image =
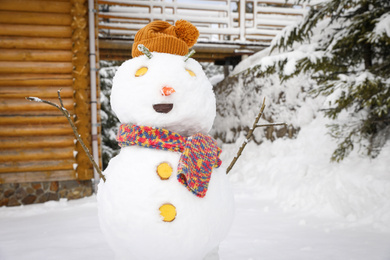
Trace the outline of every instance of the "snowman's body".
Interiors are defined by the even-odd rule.
[[[99,183],[98,192],[98,204],[100,225],[109,244],[119,259],[181,259],[202,259],[225,238],[231,225],[233,216],[233,196],[223,167],[213,169],[206,196],[202,198],[196,196],[177,180],[177,168],[181,154],[177,152],[159,150],[135,146],[122,147],[119,155],[112,159],[104,173],[108,181]],[[193,58],[185,61],[183,56],[160,53],[153,53],[153,58],[149,59],[145,56],[138,57],[124,63],[118,70],[113,83],[111,102],[114,111],[122,123],[161,128],[175,132],[187,137],[200,132],[206,134],[211,128],[215,115],[215,99],[211,86],[200,65]],[[173,205],[175,210],[175,218],[170,222],[165,222],[160,211],[161,205]],[[168,178],[161,178],[158,168],[163,162],[173,169]],[[160,104],[169,104],[169,111],[157,112],[155,107]],[[164,94],[163,88],[173,89],[174,93]]]

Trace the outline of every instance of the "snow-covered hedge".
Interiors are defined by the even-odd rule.
[[[296,77],[282,82],[277,73],[266,74],[249,68],[245,70],[227,78],[218,84],[215,88],[217,103],[217,115],[213,129],[213,135],[224,142],[228,143],[236,141],[239,136],[247,131],[253,124],[254,120],[259,112],[262,103],[265,98],[266,107],[263,116],[259,123],[270,123],[283,122],[287,124],[287,127],[279,126],[274,132],[272,127],[266,128],[259,128],[254,131],[254,138],[257,144],[265,138],[273,140],[276,138],[286,136],[292,137],[300,127],[311,121],[314,117],[318,106],[308,94],[314,83],[307,74],[302,74]],[[256,57],[262,58],[263,53],[259,53],[250,58],[256,62]],[[238,71],[242,66],[236,68],[234,72]]]
[[[310,95],[310,91],[317,86],[307,73],[303,73],[282,82],[277,73],[267,70],[270,60],[277,60],[286,54],[280,53],[271,54],[266,50],[242,62],[232,73],[239,73],[226,79],[216,86],[217,104],[217,116],[214,126],[213,133],[224,141],[236,143],[222,145],[224,166],[226,167],[235,155],[241,143],[245,141],[246,130],[251,127],[260,107],[262,100],[266,98],[265,118],[262,123],[281,121],[298,130],[293,138],[279,138],[267,139],[265,129],[255,129],[255,138],[259,145],[254,142],[249,143],[237,163],[229,174],[233,183],[253,188],[255,194],[261,199],[271,199],[287,211],[296,211],[327,218],[338,228],[363,225],[369,228],[384,231],[390,231],[390,179],[389,170],[390,143],[384,146],[380,155],[374,159],[363,156],[357,148],[349,156],[339,163],[331,162],[332,152],[337,148],[337,140],[329,134],[328,125],[341,123],[346,120],[351,120],[346,113],[333,120],[325,117],[322,110],[328,107],[330,97]]]

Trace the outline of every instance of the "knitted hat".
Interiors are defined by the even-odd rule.
[[[132,49],[132,54],[133,58],[144,54],[138,50],[137,45],[142,44],[152,52],[171,53],[169,54],[183,55],[187,54],[189,50],[196,42],[199,35],[199,32],[196,27],[189,22],[184,20],[178,20],[174,26],[164,21],[155,21],[150,23],[138,31],[135,37]]]

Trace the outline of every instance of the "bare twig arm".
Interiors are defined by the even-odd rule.
[[[72,128],[73,131],[76,138],[80,143],[87,155],[89,159],[98,173],[101,178],[102,178],[105,183],[106,179],[100,168],[95,161],[92,156],[85,144],[81,138],[80,134],[79,134],[75,125],[74,124],[70,114],[67,109],[63,106],[62,97],[61,99],[60,92],[62,90],[58,90],[58,98],[60,102],[61,106],[58,105],[52,102],[35,97],[26,97],[27,100],[32,101],[44,103],[52,106],[56,108],[61,111],[61,112],[67,119]]]
[[[263,112],[265,108],[265,98],[264,98],[260,111],[257,116],[253,124],[252,128],[250,128],[248,132],[245,140],[239,149],[236,156],[234,157],[232,161],[228,167],[226,171],[226,174],[228,174],[240,156],[241,156],[242,152],[252,136],[255,129],[259,120],[263,114]]]
[[[261,124],[257,124],[263,114],[263,112],[265,108],[265,98],[264,98],[260,111],[255,120],[252,127],[248,132],[245,140],[239,149],[236,156],[233,159],[226,171],[226,173],[227,175],[235,164],[238,159],[241,155],[245,147],[250,140],[253,134],[253,131],[258,127],[277,126],[282,125],[286,125],[286,123],[279,123]]]

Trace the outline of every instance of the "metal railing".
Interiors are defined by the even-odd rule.
[[[247,42],[267,44],[285,27],[295,23],[302,18],[303,14],[307,11],[307,7],[303,5],[297,5],[291,0],[260,0],[206,0],[202,1],[176,0],[169,1],[165,0],[155,1],[157,0],[98,0],[99,8],[99,35],[102,37],[134,37],[135,33],[149,22],[156,20],[161,20],[173,23],[181,18],[191,22],[198,28],[200,35],[198,42],[228,42],[226,43],[238,42],[242,43]]]

